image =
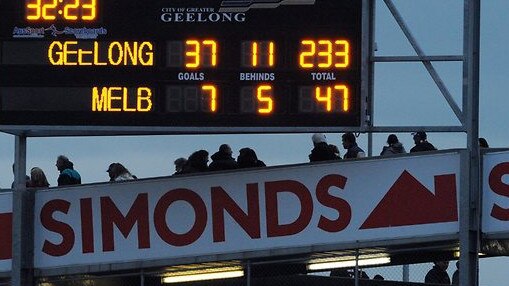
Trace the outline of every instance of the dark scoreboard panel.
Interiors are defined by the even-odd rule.
[[[0,0],[0,125],[19,126],[79,126],[166,127],[184,130],[188,127],[227,132],[230,127],[245,127],[246,132],[254,128],[317,128],[357,127],[361,125],[361,0],[302,0],[224,1],[198,0],[194,1],[86,0]]]

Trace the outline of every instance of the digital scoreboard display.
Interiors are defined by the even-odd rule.
[[[256,130],[312,130],[316,128],[360,127],[362,122],[361,69],[361,43],[362,1],[358,0],[194,0],[148,1],[132,0],[0,0],[0,126],[83,126],[159,127],[182,131],[191,128],[207,131],[227,132],[232,127],[249,132]]]

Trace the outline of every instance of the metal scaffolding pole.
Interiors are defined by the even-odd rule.
[[[21,135],[15,137],[15,163],[14,167],[15,179],[15,184],[13,192],[13,217],[12,232],[13,236],[12,243],[12,261],[11,286],[29,286],[33,285],[33,218],[34,193],[26,190],[26,148],[27,138]]]
[[[479,63],[480,41],[480,0],[464,0],[464,54],[465,58],[463,66],[463,102],[466,109],[467,145],[467,154],[463,158],[462,163],[468,169],[462,177],[460,198],[462,198],[460,202],[460,264],[459,268],[460,280],[460,285],[476,286],[479,284],[478,273],[479,258],[478,254],[480,246],[480,194],[480,157],[478,140],[479,134]]]

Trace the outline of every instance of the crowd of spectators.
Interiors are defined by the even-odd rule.
[[[210,156],[211,161],[209,164],[209,152],[205,150],[199,150],[191,154],[187,159],[183,157],[179,158],[174,161],[175,171],[172,175],[178,175],[205,172],[263,167],[267,165],[259,159],[255,151],[251,148],[246,147],[239,150],[239,154],[237,158],[233,158],[233,151],[228,144],[222,144],[215,153]],[[332,160],[353,159],[366,157],[364,150],[358,146],[356,140],[357,136],[354,133],[348,132],[342,135],[342,146],[346,152],[342,157],[339,148],[333,144],[329,144],[325,134],[321,133],[316,133],[312,135],[311,139],[313,147],[308,157],[310,162],[314,162]],[[57,157],[55,166],[59,172],[57,183],[58,186],[72,185],[81,184],[81,177],[78,171],[74,169],[74,164],[64,154]],[[110,182],[133,180],[138,178],[119,162],[111,163],[106,171],[108,173]],[[26,186],[30,188],[46,188],[50,186],[45,174],[41,168],[37,167],[33,167],[30,171],[30,176],[26,176]],[[390,134],[387,139],[387,145],[382,148],[379,156],[386,156],[407,153],[403,145],[395,134]],[[415,146],[410,149],[410,153],[437,150],[435,146],[427,141],[427,134],[422,131],[412,133]],[[485,138],[479,138],[479,146],[482,148],[488,148],[489,146]],[[10,187],[14,189],[14,181]],[[15,169],[15,165],[13,163],[13,173]]]

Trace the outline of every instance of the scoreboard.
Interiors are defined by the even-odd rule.
[[[362,0],[200,0],[0,0],[0,126],[54,126],[83,126],[92,130],[98,127],[161,127],[176,131],[190,129],[203,131],[226,132],[231,128],[248,132],[260,130],[313,130],[318,127],[331,130],[341,127],[360,127],[362,122],[361,67],[361,44]]]

